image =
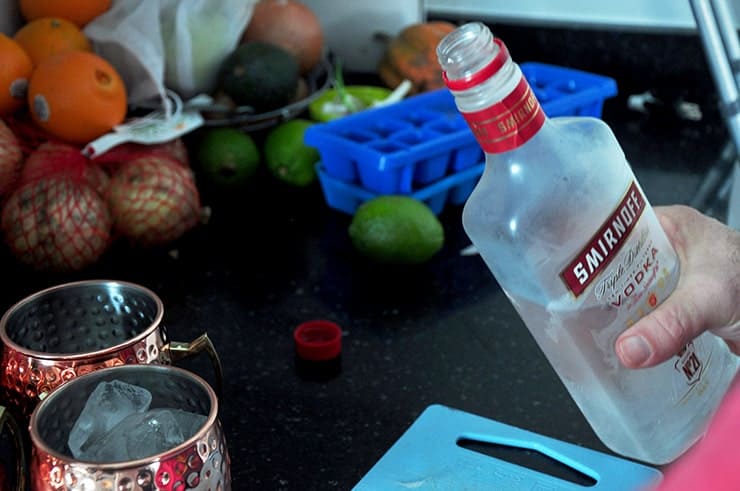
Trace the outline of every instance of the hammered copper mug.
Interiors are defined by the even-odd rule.
[[[209,385],[197,375],[178,367],[161,365],[124,365],[99,370],[76,378],[55,390],[38,405],[31,416],[29,427],[32,447],[30,470],[31,489],[39,491],[231,491],[230,460],[226,440],[218,414],[218,399]],[[151,409],[162,408],[184,411],[201,415],[204,421],[191,436],[173,447],[135,460],[105,461],[82,461],[74,457],[68,443],[70,434],[90,395],[100,383],[116,381],[141,387],[151,392]]]
[[[36,405],[55,389],[76,377],[107,367],[130,364],[169,364],[185,357],[204,351],[209,355],[215,371],[218,393],[222,382],[222,367],[215,348],[205,333],[190,343],[169,341],[165,327],[162,322],[164,310],[162,301],[153,291],[140,285],[128,282],[109,280],[86,280],[58,285],[42,290],[24,298],[7,310],[0,321],[0,340],[2,344],[0,383],[6,405],[14,409],[22,420],[27,420]]]

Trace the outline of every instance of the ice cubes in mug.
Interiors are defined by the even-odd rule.
[[[145,458],[176,447],[191,437],[205,424],[207,416],[172,408],[150,408],[151,394],[144,388],[117,381],[100,383],[89,398],[83,410],[71,431],[68,443],[74,457],[86,462],[120,462]]]
[[[71,430],[68,440],[68,445],[74,457],[79,459],[81,454],[91,442],[101,438],[122,420],[131,414],[144,412],[149,409],[152,397],[151,393],[144,388],[116,380],[109,382],[101,382],[90,395],[83,409]]]
[[[82,452],[80,458],[85,461],[102,462],[119,462],[144,458],[166,451],[179,445],[192,436],[207,421],[205,416],[174,409],[154,409],[141,413],[134,413],[124,419],[101,438],[92,442],[86,450]]]

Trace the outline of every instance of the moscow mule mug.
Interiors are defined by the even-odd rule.
[[[231,491],[230,459],[224,433],[218,415],[218,400],[212,388],[200,377],[179,367],[160,365],[122,365],[95,371],[76,378],[54,390],[33,410],[29,426],[31,445],[30,482],[34,491]],[[201,422],[189,433],[184,433],[182,442],[165,449],[153,449],[150,455],[146,446],[131,461],[123,457],[116,459],[76,458],[70,448],[70,435],[90,396],[102,382],[111,383],[115,381],[143,388],[151,394],[150,409],[165,409],[198,414]]]
[[[204,351],[209,355],[215,371],[218,394],[222,383],[222,367],[217,353],[206,333],[189,343],[169,341],[162,321],[164,309],[162,301],[153,291],[138,284],[109,280],[86,280],[57,285],[29,295],[8,309],[0,321],[0,340],[2,344],[0,359],[0,387],[6,405],[17,412],[22,419],[27,419],[37,404],[59,386],[79,376],[108,367],[131,364],[170,364],[185,357]]]

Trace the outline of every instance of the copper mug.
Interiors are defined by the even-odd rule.
[[[31,490],[39,491],[231,491],[230,459],[224,433],[218,415],[218,400],[214,391],[202,378],[182,368],[162,365],[124,365],[99,370],[76,378],[55,390],[38,405],[31,416],[29,428],[32,447],[30,469]],[[151,393],[151,408],[169,408],[203,415],[205,422],[188,438],[178,445],[150,456],[127,461],[81,461],[73,457],[68,445],[69,435],[89,396],[102,381],[110,382],[115,380],[145,388]]]
[[[58,285],[42,290],[24,298],[7,310],[0,321],[0,340],[2,344],[0,383],[6,405],[15,410],[22,421],[26,421],[37,404],[56,388],[77,377],[104,368],[128,364],[169,364],[185,357],[204,351],[209,355],[216,374],[216,384],[219,394],[222,381],[222,367],[215,348],[205,333],[190,343],[169,341],[165,327],[162,322],[164,310],[162,301],[153,291],[138,284],[111,280],[86,280]]]

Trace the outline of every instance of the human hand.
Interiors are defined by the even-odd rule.
[[[725,339],[732,351],[740,355],[740,232],[687,206],[674,205],[654,208],[660,222],[679,256],[681,271],[679,281],[673,293],[653,311],[638,321],[618,337],[615,348],[620,361],[628,368],[640,368],[653,366],[674,356],[690,341],[705,331],[709,331]]]

